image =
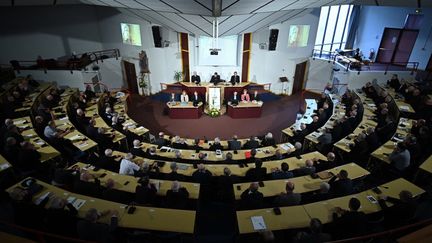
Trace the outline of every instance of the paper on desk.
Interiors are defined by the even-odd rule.
[[[85,204],[86,200],[80,199],[76,199],[73,203],[72,205],[78,210]]]
[[[51,194],[51,192],[47,192],[41,196],[40,197],[36,199],[35,204],[38,205],[47,197]]]
[[[400,105],[402,106],[399,106],[399,109],[403,111],[409,111],[410,110],[408,106],[404,105]]]
[[[2,163],[4,164],[0,164],[0,170],[4,170],[10,167],[11,166],[7,163]]]
[[[286,143],[279,146],[281,147],[281,148],[287,151],[295,147],[290,143]]]
[[[67,120],[69,118],[66,116],[59,119],[60,120]]]
[[[41,140],[38,140],[34,142],[36,143],[36,144],[41,146],[42,145],[46,144],[45,143],[45,142]]]
[[[68,197],[67,200],[67,202],[72,204],[76,199],[76,197]]]
[[[187,170],[188,169],[188,165],[184,164],[177,164],[178,169],[181,170]]]
[[[142,126],[138,127],[137,126],[136,130],[141,130],[145,128]]]
[[[251,216],[251,220],[253,225],[254,230],[265,230],[267,229],[263,218],[262,216],[253,216],[252,218]]]
[[[89,145],[87,142],[83,142],[85,143],[81,143],[77,145],[79,148],[82,148]]]
[[[14,125],[18,125],[23,124],[27,121],[23,119],[24,120],[18,120],[13,122]]]
[[[75,135],[69,138],[69,140],[77,140],[81,138],[82,137],[78,134],[76,135]]]

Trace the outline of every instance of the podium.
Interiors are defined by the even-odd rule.
[[[214,109],[219,110],[221,109],[221,88],[219,87],[209,87],[208,90],[208,98],[207,96],[209,108],[210,110]]]

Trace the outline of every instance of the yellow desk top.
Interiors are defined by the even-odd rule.
[[[264,194],[264,197],[268,197],[275,196],[285,191],[286,182],[290,181],[295,184],[295,193],[304,193],[314,191],[319,189],[321,182],[328,181],[331,179],[325,179],[325,180],[318,178],[314,179],[310,176],[301,176],[288,179],[264,181],[264,187],[260,187],[259,191]],[[328,171],[336,175],[339,171],[344,169],[348,172],[349,178],[354,179],[362,177],[371,173],[354,163],[350,163],[345,165],[339,166],[329,170]],[[236,200],[240,199],[242,193],[250,186],[250,182],[242,183],[234,184],[233,187]],[[240,190],[237,189],[237,186],[240,186]]]
[[[98,111],[98,107],[97,100],[93,100],[94,104],[86,108],[85,115],[94,119],[96,123],[95,127],[102,127],[106,129],[108,135],[109,134],[114,134],[113,142],[116,143],[126,138],[127,137],[118,131],[112,129],[99,115]]]
[[[67,199],[71,197],[84,200],[86,201],[78,210],[78,218],[84,218],[86,212],[91,208],[95,208],[99,211],[110,210],[116,210],[119,212],[118,221],[120,227],[140,229],[177,232],[192,233],[194,232],[195,220],[196,211],[145,207],[137,206],[134,214],[127,214],[127,205],[91,197],[69,192],[41,181],[37,180],[38,183],[44,186],[44,189],[32,197],[34,202],[36,200],[42,195],[48,192],[52,192],[56,196]],[[110,223],[110,215],[99,218],[98,222],[103,223]],[[13,188],[20,185],[20,182],[6,190],[9,191]],[[49,207],[50,201],[47,204]]]
[[[398,127],[395,134],[393,135],[392,139],[391,139],[382,145],[381,146],[371,153],[371,156],[381,161],[385,162],[389,164],[390,163],[389,156],[386,154],[391,154],[394,149],[395,149],[397,145],[397,141],[402,141],[406,136],[406,135],[410,133],[410,130],[412,126],[412,121],[414,120],[404,118],[400,118]]]
[[[370,189],[370,190],[365,191],[352,195],[327,200],[304,205],[305,210],[309,214],[311,218],[319,218],[323,223],[327,223],[332,221],[332,213],[334,212],[334,208],[337,207],[348,210],[348,203],[351,198],[354,197],[360,200],[361,204],[360,210],[368,214],[380,211],[381,209],[378,203],[373,203],[367,199],[367,196],[372,196],[378,201],[378,195]],[[425,192],[420,188],[408,181],[402,178],[400,178],[393,181],[384,184],[379,187],[383,195],[399,198],[398,194],[402,190],[408,190],[412,192],[413,196],[417,196]]]
[[[1,172],[11,167],[12,166],[0,153],[0,172]]]
[[[27,117],[23,117],[14,119],[14,123],[18,128],[23,129],[27,129],[21,133],[25,140],[31,143],[37,150],[41,155],[41,159],[40,160],[42,163],[50,160],[60,155],[60,152],[59,152],[54,148],[48,144],[42,139],[39,137],[33,128],[30,117],[26,116]]]
[[[282,154],[295,151],[294,146],[288,143],[278,144],[276,148],[272,147],[272,146],[257,148],[256,158],[267,158],[273,156],[275,153],[276,149],[279,149]],[[242,160],[246,159],[245,152],[250,151],[249,149],[247,150],[238,150],[238,153],[236,155],[233,150],[228,150],[222,151],[222,155],[217,156],[215,151],[202,150],[201,152],[207,154],[205,161],[224,161],[227,153],[230,152],[233,154],[233,160]],[[179,150],[182,155],[182,159],[195,160],[199,160],[198,155],[200,153],[196,153],[195,150]],[[161,149],[157,149],[157,155],[167,158],[175,158],[175,149],[171,149],[165,152],[162,152]],[[157,147],[156,145],[147,143],[142,143],[141,146],[145,151],[151,147]]]
[[[306,226],[310,223],[310,218],[303,206],[293,206],[289,207],[282,207],[280,208],[282,215],[276,215],[271,207],[269,208],[253,210],[237,211],[237,220],[240,234],[250,233],[255,232],[251,219],[251,217],[256,216],[262,216],[264,220],[265,225],[268,230],[279,230],[286,229],[301,228]]]
[[[148,129],[142,126],[140,126],[132,119],[128,116],[127,111],[127,100],[128,94],[124,97],[120,98],[120,102],[114,105],[114,110],[119,113],[119,115],[124,117],[125,119],[125,123],[124,121],[123,126],[127,126],[129,131],[139,136],[141,136],[145,134],[150,131]]]
[[[102,185],[108,180],[110,179],[114,180],[114,189],[115,189],[127,192],[134,193],[136,188],[139,184],[138,182],[139,178],[133,176],[127,175],[123,175],[103,169],[99,169],[97,172],[93,171],[94,167],[83,163],[76,163],[75,165],[80,166],[78,167],[83,168],[100,180]],[[154,184],[158,190],[157,195],[161,196],[165,196],[167,191],[171,189],[172,181],[163,180],[155,179],[151,179],[150,182]],[[189,193],[191,199],[198,199],[199,195],[200,185],[197,183],[184,182],[180,182],[181,186],[186,188]],[[99,178],[103,173],[107,174],[103,178]],[[123,185],[128,181],[129,182],[127,185]]]
[[[429,173],[432,173],[432,155],[430,156],[421,164],[419,168]]]

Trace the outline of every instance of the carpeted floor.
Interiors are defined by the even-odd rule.
[[[304,106],[304,98],[312,97],[317,98],[316,94],[308,93],[302,98],[300,93],[290,96],[285,96],[278,100],[264,103],[262,114],[261,118],[241,119],[233,119],[226,115],[214,118],[204,115],[199,119],[171,119],[162,113],[166,104],[162,102],[153,100],[148,97],[142,97],[138,95],[132,95],[128,107],[128,115],[140,124],[149,129],[151,134],[157,134],[160,130],[167,134],[190,138],[205,138],[212,139],[217,136],[223,139],[230,139],[235,133],[241,138],[245,138],[253,135],[260,136],[271,131],[278,142],[281,135],[281,130],[286,128],[292,124],[295,120],[296,114],[299,110],[299,108]]]

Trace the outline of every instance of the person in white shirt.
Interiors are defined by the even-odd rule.
[[[182,103],[185,102],[189,102],[189,97],[186,92],[187,91],[183,90],[181,95],[180,100]]]
[[[140,166],[139,166],[130,160],[134,157],[133,156],[131,153],[129,153],[121,160],[119,174],[128,175],[134,175],[135,171],[139,171],[141,169]]]

